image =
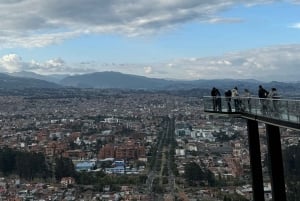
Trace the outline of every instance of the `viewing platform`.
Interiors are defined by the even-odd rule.
[[[232,98],[229,102],[229,98],[225,97],[218,97],[207,96],[203,97],[204,105],[204,111],[208,113],[212,113],[221,114],[239,117],[248,119],[252,119],[257,121],[274,125],[293,129],[300,130],[300,99],[273,99],[269,98],[245,97],[239,97],[238,99]]]
[[[216,115],[226,115],[230,117],[243,118],[247,120],[247,127],[249,146],[250,163],[252,176],[253,201],[265,201],[264,192],[261,158],[260,137],[258,126],[258,122],[265,124],[267,144],[270,168],[270,175],[272,191],[272,201],[286,201],[286,188],[282,155],[282,151],[280,131],[280,127],[283,127],[300,131],[300,99],[284,99],[280,98],[274,99],[268,98],[246,97],[237,97],[233,98],[225,97],[218,97],[207,96],[203,97],[204,105],[204,112]]]

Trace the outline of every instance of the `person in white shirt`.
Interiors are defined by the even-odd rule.
[[[239,96],[238,89],[239,88],[235,87],[231,90],[232,94],[232,98],[234,101],[235,111],[237,111],[235,112],[240,111],[240,101]]]
[[[251,95],[249,90],[248,89],[244,89],[244,96],[243,94],[244,98],[244,101],[243,99],[244,103],[244,107],[245,111],[247,108],[250,113],[251,111],[251,102],[250,104],[251,98],[250,100]]]
[[[278,100],[275,99],[279,99],[279,94],[278,96],[277,90],[276,88],[272,88],[269,94],[268,93],[268,98],[272,99],[270,104],[270,108],[272,112],[278,112]]]

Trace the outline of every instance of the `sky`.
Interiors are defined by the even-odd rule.
[[[45,1],[37,0],[0,0],[0,72],[9,73],[23,71],[29,71],[45,75],[54,74],[78,74],[107,71],[113,71],[156,78],[189,80],[206,79],[256,79],[262,81],[280,81],[289,82],[300,81],[300,0],[175,0],[49,0]]]

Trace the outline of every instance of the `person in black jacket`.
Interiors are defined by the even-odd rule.
[[[215,91],[216,97],[216,103],[217,109],[220,113],[222,111],[221,102],[221,95],[220,91],[216,88],[216,93]]]
[[[216,111],[216,89],[214,86],[211,91],[212,102],[213,106],[213,110]]]
[[[226,103],[227,101],[228,112],[232,112],[231,105],[231,98],[232,94],[231,90],[227,90],[225,93]]]
[[[218,89],[214,87],[213,87],[211,91],[211,93],[213,104],[213,110],[216,111],[216,110],[221,111],[221,95]]]
[[[258,96],[260,98],[267,98],[267,97],[269,93],[269,92],[262,87],[262,85],[259,85]]]
[[[266,98],[268,97],[269,92],[262,87],[262,85],[259,85],[258,96],[260,98],[260,102],[262,106],[262,113],[265,114],[267,113],[267,102]]]

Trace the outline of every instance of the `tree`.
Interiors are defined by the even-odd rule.
[[[60,157],[55,159],[55,176],[57,180],[59,180],[63,177],[75,177],[76,175],[75,169],[73,163],[71,159],[62,157]]]
[[[231,201],[231,198],[230,198],[225,195],[223,201]]]
[[[0,150],[0,170],[4,175],[8,175],[12,173],[15,169],[15,162],[16,152],[9,148],[5,148]]]
[[[76,181],[78,184],[89,185],[94,185],[96,183],[96,179],[93,173],[85,172],[79,172],[77,175]],[[105,185],[101,185],[101,189],[103,186]]]
[[[193,162],[187,164],[184,169],[185,169],[185,178],[191,185],[200,184],[202,185],[207,182],[209,185],[214,186],[216,183],[215,177],[211,171],[205,168],[201,168],[197,163]]]
[[[185,179],[192,184],[199,183],[199,182],[204,180],[205,178],[204,172],[198,164],[194,162],[190,162],[192,163],[188,163],[184,168],[185,172]]]
[[[0,149],[0,170],[3,174],[7,176],[7,175],[15,173],[17,174],[22,178],[24,178],[30,180],[37,177],[46,179],[49,175],[49,172],[47,167],[46,162],[44,155],[40,153],[24,152],[14,150],[10,148],[2,148],[4,149]]]
[[[50,176],[50,173],[46,165],[46,161],[44,156],[40,153],[22,152],[17,152],[16,155],[16,171],[21,178],[24,178],[30,180],[37,177],[41,178],[45,178]]]
[[[209,170],[205,171],[208,173],[206,174],[207,176],[206,175],[208,183],[210,186],[215,186],[217,182],[216,181],[214,174]]]

